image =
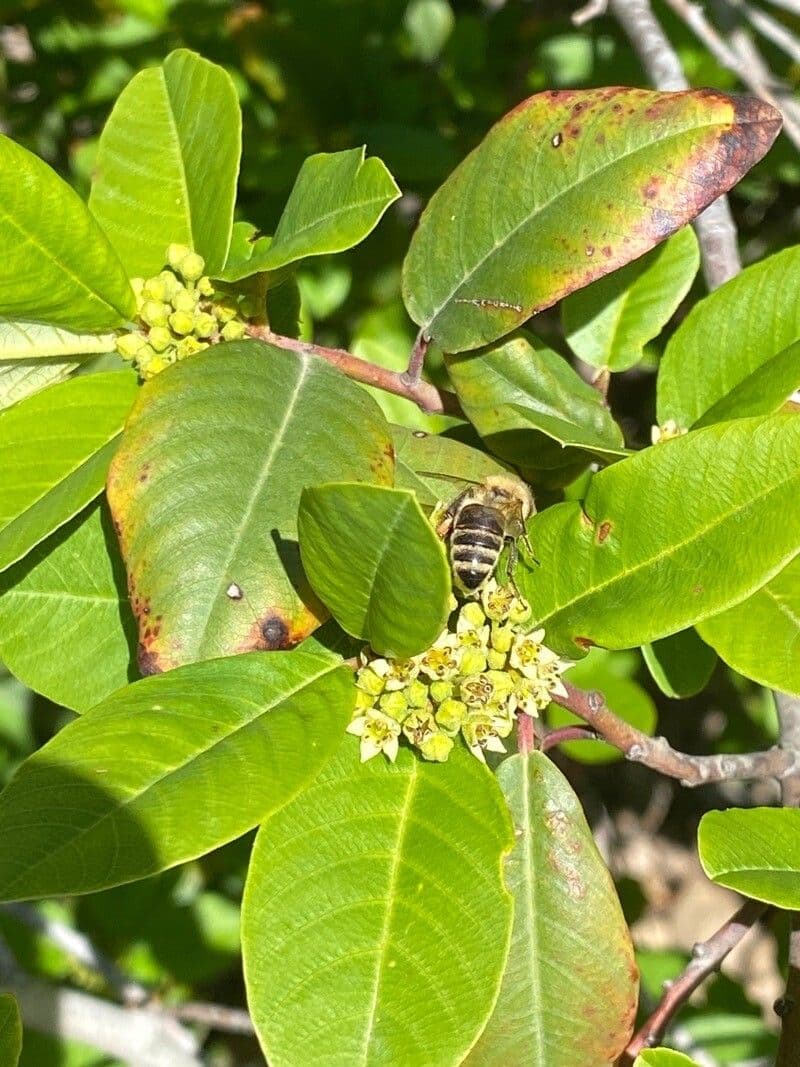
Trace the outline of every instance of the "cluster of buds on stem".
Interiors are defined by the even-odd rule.
[[[359,737],[362,762],[382,752],[394,762],[402,737],[427,760],[446,761],[459,734],[475,756],[484,761],[484,751],[506,752],[504,741],[512,731],[517,712],[535,716],[549,704],[552,694],[567,695],[560,676],[571,665],[543,644],[544,630],[526,631],[531,609],[510,589],[491,580],[484,588],[479,602],[473,599],[454,611],[449,625],[429,650],[408,660],[386,659],[365,652],[356,675],[356,711],[347,731]]]
[[[237,299],[216,291],[209,277],[204,274],[205,264],[202,257],[185,246],[172,243],[166,251],[166,267],[157,275],[148,279],[135,278],[130,281],[137,299],[137,328],[117,337],[116,349],[124,359],[132,363],[142,379],[152,378],[168,366],[208,347],[211,343],[238,340],[245,335],[246,322]]]

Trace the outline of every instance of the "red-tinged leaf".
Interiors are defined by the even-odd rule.
[[[591,90],[550,91],[530,97],[502,119],[437,192],[421,218],[404,265],[403,293],[411,318],[447,352],[472,349],[506,335],[533,314],[638,257],[684,225],[741,178],[767,152],[782,124],[777,110],[751,97],[732,97],[714,90],[663,93],[640,89],[611,87]]]

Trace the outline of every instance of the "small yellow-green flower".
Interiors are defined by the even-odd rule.
[[[472,713],[462,727],[462,735],[470,750],[476,757],[485,762],[484,750],[502,753],[506,751],[505,745],[497,733],[491,716],[483,713]]]
[[[347,728],[347,732],[360,737],[360,754],[361,762],[365,762],[383,751],[392,763],[396,760],[399,745],[400,725],[397,721],[380,711],[373,709],[353,719]]]
[[[423,757],[430,761],[441,762],[445,762],[448,758],[454,746],[454,742],[452,738],[441,732],[436,732],[426,737],[418,746],[420,752]]]
[[[535,679],[539,677],[540,663],[540,658],[543,648],[542,642],[544,635],[544,630],[540,629],[528,634],[518,634],[514,640],[510,651],[509,660],[510,665],[518,670],[527,678]]]
[[[417,658],[420,672],[433,680],[449,680],[455,677],[459,672],[459,661],[456,654],[457,642],[456,636],[445,632],[428,651]]]

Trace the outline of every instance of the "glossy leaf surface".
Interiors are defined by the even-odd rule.
[[[731,808],[724,811],[710,811],[701,820],[698,832],[698,843],[700,859],[706,873],[713,881],[748,896],[782,908],[800,910],[800,810],[793,808]]]
[[[9,361],[0,361],[0,412],[47,387],[66,380],[79,364],[75,361],[67,359],[52,359],[35,358],[31,359],[17,359]]]
[[[0,485],[0,570],[15,562],[52,532],[81,510],[102,491],[111,459],[137,390],[136,376],[127,373],[109,372],[72,379],[35,395],[0,414],[0,466],[4,472]]]
[[[769,149],[781,126],[778,111],[750,97],[731,98],[711,89],[670,93],[614,87],[586,90],[553,90],[530,97],[500,120],[436,193],[423,214],[404,265],[403,294],[411,318],[447,352],[477,348],[512,331],[534,313],[643,254],[686,223],[734,183]]]
[[[439,502],[449,501],[468,485],[483,481],[486,477],[506,474],[508,469],[487,454],[456,439],[397,426],[391,427],[395,450],[396,466],[395,482],[398,488],[412,489],[421,505],[432,508]]]
[[[493,775],[463,749],[455,749],[445,764],[425,763],[402,747],[394,766],[380,757],[359,765],[356,740],[347,738],[334,758],[304,792],[262,826],[254,847],[243,904],[243,955],[249,1007],[267,1060],[276,1067],[312,1062],[417,1067],[460,1063],[489,1016],[499,987],[511,926],[511,900],[504,887],[501,864],[512,843],[509,816]]]
[[[139,623],[139,663],[144,674],[241,651],[284,649],[298,644],[326,615],[302,573],[297,542],[297,509],[303,487],[337,479],[392,484],[393,452],[387,424],[371,397],[319,358],[296,354],[253,341],[219,345],[169,369],[143,386],[111,470],[108,491],[132,588],[132,606]]]
[[[203,854],[243,833],[290,800],[317,771],[339,742],[353,705],[352,673],[334,655],[300,650],[284,654],[255,654],[190,665],[163,676],[142,680],[114,694],[62,730],[23,764],[0,797],[0,834],[18,844],[0,856],[0,899],[15,899],[89,892],[144,877]]]
[[[313,589],[345,631],[368,642],[378,654],[403,659],[416,655],[430,647],[444,628],[448,616],[451,589],[450,568],[443,545],[411,492],[375,486],[340,483],[305,488],[301,496],[298,525],[301,561]]]
[[[8,993],[1,993],[0,998],[0,1063],[5,1067],[16,1067],[22,1047],[22,1024],[19,1010],[15,997]]]
[[[62,527],[21,561],[0,574],[0,659],[24,683],[55,702],[82,712],[136,676],[131,663],[135,646],[135,626],[126,594],[124,571],[107,511],[97,504]]]
[[[566,460],[565,448],[577,449],[607,462],[626,454],[621,431],[606,408],[598,391],[583,381],[564,359],[531,335],[517,337],[479,353],[448,358],[448,369],[465,412],[492,452],[520,467],[548,467],[562,465]]]
[[[205,258],[207,274],[223,266],[229,248],[241,148],[241,116],[234,84],[224,69],[183,48],[169,54],[162,65],[140,71],[121,93],[101,135],[89,206],[112,242],[131,276],[153,276],[164,264],[166,246],[173,241],[193,248]]]
[[[49,325],[32,322],[17,322],[0,320],[0,360],[30,360],[35,358],[98,354],[113,351],[115,344],[115,334],[78,334]]]
[[[800,446],[800,421],[789,415],[719,424],[649,448],[593,476],[582,506],[572,500],[548,509],[534,518],[528,528],[541,565],[532,572],[521,566],[517,578],[532,605],[536,622],[547,630],[548,643],[567,652],[594,643],[613,648],[631,647],[671,634],[745,599],[782,569],[795,556],[800,538],[800,515],[794,506],[800,486],[797,457]],[[681,485],[681,494],[668,498],[663,494],[666,485]]]
[[[800,555],[775,577],[746,600],[722,613],[707,619],[698,625],[701,635],[719,654],[724,661],[741,673],[771,688],[800,696]]]
[[[717,404],[721,418],[739,416],[735,408],[742,400],[757,401],[760,391],[788,370],[779,354],[800,339],[800,309],[794,295],[800,285],[800,248],[793,246],[747,268],[696,305],[670,340],[661,363],[658,379],[658,419],[660,423],[672,418],[682,427],[692,426]],[[796,361],[789,355],[789,374]],[[765,409],[751,410],[742,413],[759,414]]]
[[[659,334],[688,292],[700,264],[699,248],[692,229],[686,226],[671,238],[639,259],[568,296],[561,305],[561,313],[567,342],[578,357],[591,365],[617,372],[631,368],[643,358],[645,345]]]
[[[274,271],[306,257],[339,252],[357,245],[373,230],[386,210],[401,194],[391,175],[381,160],[375,157],[365,158],[365,146],[336,153],[317,153],[304,162],[271,241],[255,248],[251,256],[238,267],[228,263],[223,276],[230,281],[262,271]]]
[[[43,323],[76,331],[103,331],[123,324],[135,311],[134,295],[118,257],[77,193],[40,159],[7,138],[0,135],[0,240],[4,250],[0,268],[0,314],[4,319]]]
[[[697,427],[731,419],[774,413],[781,409],[800,386],[800,340],[781,350],[769,360],[763,363],[709,408],[696,423]]]
[[[466,1062],[470,1067],[530,1063],[558,1067],[610,1065],[628,1042],[636,1012],[638,981],[631,940],[610,874],[599,855],[579,801],[568,782],[547,756],[536,751],[526,758],[518,754],[503,761],[497,776],[514,820],[516,843],[505,867],[508,886],[514,897],[514,922],[512,940],[500,994],[492,1017]]]
[[[697,694],[704,688],[710,679],[717,662],[717,657],[712,647],[705,643],[694,629],[685,629],[642,647],[642,654],[651,676],[664,694],[674,699],[683,699]]]

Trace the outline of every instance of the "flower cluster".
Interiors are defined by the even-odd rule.
[[[552,694],[567,695],[560,676],[570,665],[543,644],[544,630],[524,632],[530,609],[509,587],[500,587],[493,579],[484,586],[480,601],[467,601],[451,617],[451,623],[429,650],[408,660],[393,660],[362,653],[362,665],[356,676],[357,697],[355,715],[347,730],[360,738],[362,762],[382,752],[393,762],[402,737],[428,760],[446,761],[460,733],[472,753],[483,761],[484,751],[505,752],[504,740],[511,733],[517,712],[535,715],[549,703]]]
[[[120,335],[116,343],[117,350],[123,358],[133,363],[141,378],[149,380],[169,365],[206,348],[213,342],[238,340],[245,335],[245,323],[236,300],[216,292],[210,278],[203,274],[205,264],[202,257],[184,245],[171,244],[166,253],[167,267],[155,276],[147,279],[135,278],[130,281],[136,295],[139,329]]]

